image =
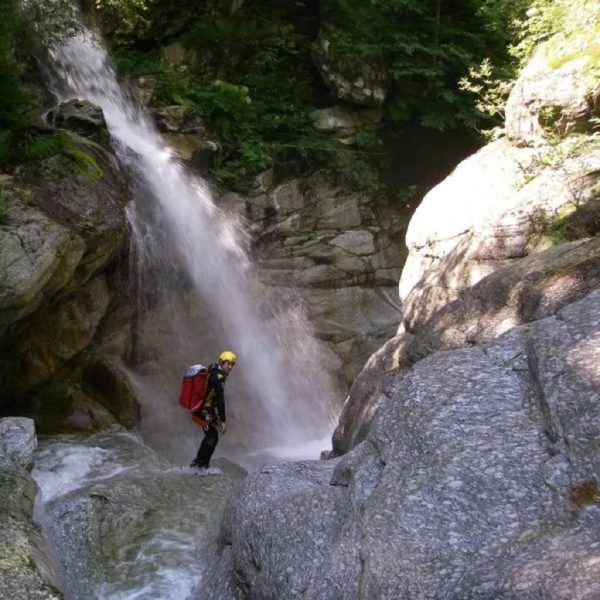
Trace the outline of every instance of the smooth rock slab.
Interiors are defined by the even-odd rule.
[[[232,563],[229,578],[238,598],[369,599],[536,599],[597,598],[600,594],[600,513],[598,486],[600,475],[600,290],[560,310],[557,315],[515,328],[485,346],[435,353],[388,382],[385,400],[364,442],[340,459],[269,468],[250,475],[228,504],[221,539],[223,556]]]

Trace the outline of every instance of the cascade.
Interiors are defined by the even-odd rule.
[[[198,443],[199,431],[190,424],[176,401],[179,381],[186,364],[213,361],[221,348],[235,350],[240,360],[227,385],[229,432],[221,447],[235,459],[271,446],[289,454],[289,447],[326,439],[333,429],[336,391],[327,370],[322,348],[314,338],[297,296],[291,292],[284,299],[262,284],[260,272],[248,257],[248,237],[237,219],[217,206],[206,183],[183,166],[172,149],[165,143],[143,107],[120,82],[98,35],[82,26],[50,46],[52,85],[59,102],[79,97],[102,107],[117,158],[129,177],[132,199],[127,209],[139,294],[145,308],[139,317],[137,336],[142,347],[140,364],[128,367],[143,400],[141,429],[147,443],[174,460],[186,460]]]
[[[202,580],[210,559],[226,497],[243,473],[235,463],[250,467],[265,461],[317,456],[329,443],[334,424],[336,388],[326,366],[331,359],[313,336],[297,293],[290,288],[284,296],[262,283],[261,271],[249,260],[249,239],[241,219],[215,202],[205,181],[188,171],[161,137],[147,111],[119,79],[99,36],[82,25],[74,3],[69,0],[23,0],[49,56],[45,70],[58,103],[76,98],[87,100],[102,108],[115,155],[128,179],[131,198],[126,210],[130,233],[132,286],[140,310],[135,321],[136,357],[121,364],[137,387],[142,405],[141,435],[107,431],[87,438],[78,436],[43,440],[33,474],[41,489],[36,502],[36,518],[42,526],[57,564],[56,583],[70,600],[93,598],[128,600],[145,597],[182,599],[201,596]],[[224,467],[222,476],[200,477],[190,469],[172,466],[190,462],[202,435],[177,402],[180,379],[188,363],[212,362],[223,348],[233,349],[240,359],[227,385],[228,431],[218,446],[216,464]]]

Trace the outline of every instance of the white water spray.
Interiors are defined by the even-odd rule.
[[[173,444],[181,445],[183,411],[176,406],[177,385],[185,363],[213,361],[219,348],[229,347],[238,354],[239,364],[228,383],[229,437],[240,451],[301,444],[308,440],[326,438],[332,431],[335,411],[334,390],[307,322],[297,307],[272,300],[244,250],[244,235],[213,202],[205,183],[187,172],[137,103],[123,90],[98,38],[87,30],[81,30],[50,49],[59,83],[55,86],[61,102],[74,98],[86,99],[102,108],[117,155],[132,177],[133,200],[127,212],[143,272],[152,273],[152,285],[169,291],[155,290],[154,316],[146,316],[147,331],[154,331],[155,352],[151,368],[146,365],[141,373],[132,372],[141,390],[144,404],[142,430],[149,443],[168,452]],[[196,445],[199,431],[186,430]],[[190,307],[188,313],[180,313],[183,303]],[[185,284],[191,291],[184,295]]]

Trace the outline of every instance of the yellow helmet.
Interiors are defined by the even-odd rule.
[[[237,358],[235,354],[231,351],[226,350],[226,351],[221,352],[219,356],[219,361],[223,362],[227,361],[232,363],[233,364],[237,363]]]

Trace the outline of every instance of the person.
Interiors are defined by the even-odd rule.
[[[190,466],[199,469],[208,469],[211,458],[219,441],[219,433],[224,434],[227,430],[224,394],[224,385],[228,376],[237,362],[237,357],[233,352],[226,350],[219,355],[218,362],[210,365],[208,369],[208,376],[204,403],[196,415],[206,422],[203,428],[204,435],[196,456]]]

